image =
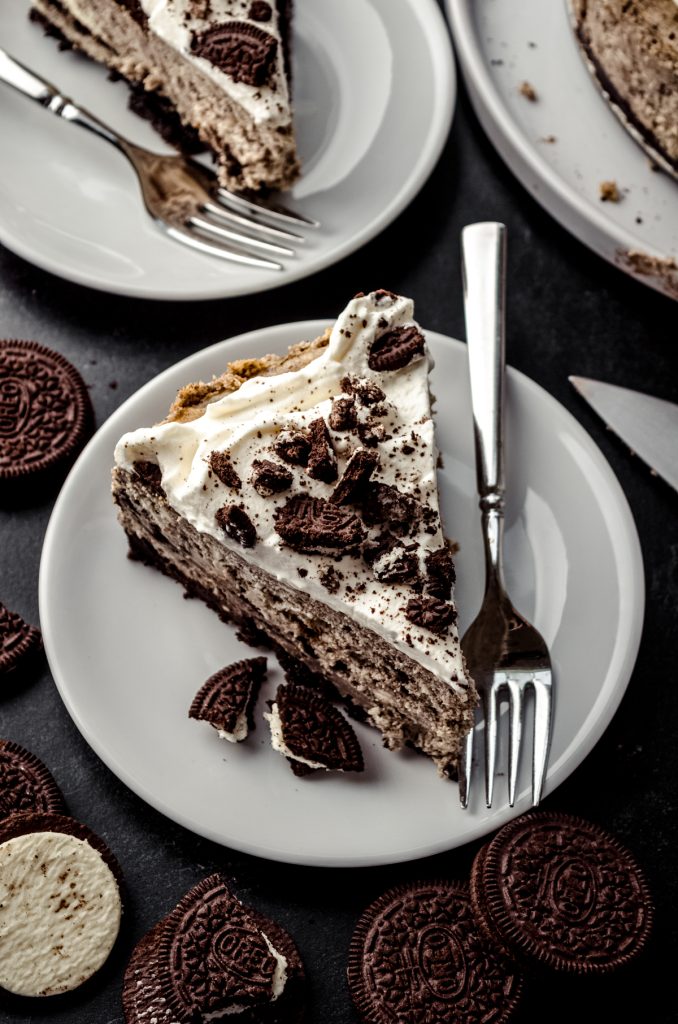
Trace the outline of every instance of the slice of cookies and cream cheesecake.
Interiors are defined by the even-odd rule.
[[[196,137],[215,154],[221,184],[232,190],[268,190],[288,188],[299,172],[292,121],[290,48],[291,0],[49,0],[32,0],[31,15],[51,33],[126,79],[135,90],[134,109],[145,108],[158,127],[172,132],[172,140],[194,144]]]
[[[116,447],[112,490],[133,556],[172,576],[255,642],[267,643],[330,682],[381,731],[387,747],[397,749],[407,743],[431,756],[442,772],[453,774],[461,743],[471,725],[477,697],[460,649],[453,598],[454,568],[440,520],[436,473],[438,459],[428,385],[430,358],[410,300],[383,290],[355,297],[324,336],[294,345],[287,354],[232,362],[220,378],[183,387],[164,422],[125,434]]]
[[[570,0],[576,34],[588,65],[614,111],[631,134],[646,150],[655,162],[674,176],[678,176],[678,0]]]

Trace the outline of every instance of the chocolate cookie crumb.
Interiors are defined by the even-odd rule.
[[[373,381],[367,379],[346,375],[340,380],[340,385],[345,393],[350,395],[356,397],[361,404],[369,407],[386,400],[385,392]]]
[[[331,409],[328,420],[330,428],[338,432],[349,431],[355,428],[357,424],[357,416],[355,402],[353,398],[338,398],[333,400]]]
[[[273,447],[275,451],[282,460],[290,464],[297,465],[306,466],[311,450],[311,441],[304,433],[295,431],[281,431]]]
[[[215,517],[218,523],[227,535],[245,548],[254,547],[257,541],[257,536],[255,528],[251,520],[245,511],[238,506],[227,504],[218,510]]]
[[[441,548],[426,555],[425,561],[428,577],[426,589],[432,596],[444,601],[450,599],[452,587],[455,583],[456,575],[451,554],[449,548]]]
[[[337,477],[337,464],[329,433],[325,421],[321,416],[309,423],[308,432],[311,443],[311,448],[307,465],[307,471],[312,478],[328,483],[335,481]]]
[[[255,460],[252,465],[252,473],[251,482],[256,491],[264,497],[269,497],[276,493],[281,493],[288,489],[294,480],[291,472],[283,466],[268,460]]]
[[[357,448],[353,453],[348,461],[341,479],[335,488],[330,498],[331,502],[337,505],[351,504],[360,500],[366,483],[371,477],[379,463],[379,457],[377,453],[363,448]]]
[[[420,503],[414,498],[400,491],[394,486],[370,481],[367,485],[362,505],[362,512],[365,523],[369,526],[385,523],[393,533],[402,536],[409,534],[414,530],[421,519],[422,511]]]
[[[607,202],[620,203],[622,196],[616,182],[613,180],[608,180],[600,183],[599,189],[600,191],[600,198],[602,202]]]
[[[532,85],[527,81],[523,81],[520,86],[519,89],[520,94],[530,102],[536,102],[538,99],[538,94]]]
[[[414,624],[437,634],[445,634],[449,627],[456,619],[456,612],[451,605],[432,597],[421,597],[411,598],[405,607],[406,618]]]
[[[230,454],[225,451],[211,451],[209,458],[208,463],[211,470],[225,486],[240,491],[242,484],[241,479],[232,464]]]

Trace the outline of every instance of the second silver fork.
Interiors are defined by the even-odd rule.
[[[504,418],[506,234],[505,225],[491,222],[469,225],[462,231],[462,255],[465,311],[475,440],[477,481],[485,557],[485,591],[481,609],[462,639],[462,649],[482,702],[477,724],[484,718],[486,806],[492,807],[499,735],[500,705],[508,701],[509,737],[508,762],[508,801],[514,806],[523,736],[523,721],[527,694],[533,694],[534,724],[532,747],[532,803],[539,804],[547,766],[551,725],[552,673],[548,647],[538,631],[513,607],[504,587],[503,560],[504,501],[505,492],[503,422]],[[459,768],[461,806],[468,806],[477,725],[468,735]]]
[[[289,226],[318,227],[317,223],[292,211],[255,202],[219,187],[214,174],[195,161],[177,154],[167,155],[156,154],[130,142],[96,117],[61,94],[59,90],[0,49],[0,80],[68,122],[86,129],[115,146],[126,157],[136,173],[147,213],[168,236],[193,250],[247,266],[280,271],[284,267],[272,257],[291,257],[295,255],[294,247],[306,241],[303,236],[289,230]]]

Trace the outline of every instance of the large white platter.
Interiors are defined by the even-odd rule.
[[[570,232],[604,258],[640,280],[674,298],[678,298],[678,183],[668,175],[652,170],[648,157],[628,134],[605,101],[583,61],[570,24],[567,0],[445,0],[457,53],[473,106],[490,140],[516,176],[538,202]],[[600,202],[600,182],[615,180],[622,194],[621,203]],[[530,103],[518,90],[525,80],[535,88],[539,100]]]
[[[241,267],[182,248],[157,230],[144,213],[131,167],[107,143],[58,119],[0,84],[0,241],[27,260],[71,280],[111,292],[156,299],[209,299],[262,291],[297,280],[337,262],[376,235],[400,213],[423,185],[435,164],[449,132],[457,92],[448,29],[434,0],[295,0],[294,75],[296,126],[304,172],[288,204],[322,222],[295,258],[286,258],[283,272]],[[29,0],[3,4],[0,46],[134,141],[156,151],[170,151],[149,125],[127,109],[128,87],[108,81],[105,69],[73,53],[64,53],[27,18]]]
[[[327,323],[314,321],[275,327],[235,338],[197,353],[158,376],[134,395],[105,423],[77,461],[59,497],[47,531],[40,574],[40,616],[49,663],[65,705],[88,743],[119,778],[151,805],[189,829],[231,847],[269,858],[312,865],[349,866],[403,861],[459,846],[497,827],[529,805],[529,780],[525,771],[515,813],[501,806],[506,793],[500,779],[495,810],[485,810],[478,785],[469,811],[460,810],[457,785],[438,778],[430,762],[418,754],[385,752],[374,729],[356,726],[366,759],[365,775],[296,779],[283,759],[270,748],[260,700],[257,729],[244,745],[226,745],[209,726],[186,717],[192,697],[209,674],[250,652],[221,620],[198,601],[184,601],[180,587],[155,571],[126,559],[126,539],[117,523],[109,491],[113,448],[122,432],[160,419],[180,385],[222,371],[228,360],[284,349],[287,344],[319,334]],[[584,430],[552,397],[517,371],[508,372],[508,499],[506,560],[509,588],[517,606],[535,623],[551,646],[556,680],[555,728],[546,791],[552,791],[582,760],[604,731],[626,688],[637,653],[644,608],[644,585],[639,541],[626,500],[607,462]],[[431,385],[438,399],[437,436],[444,457],[440,478],[444,524],[448,534],[460,541],[457,596],[462,630],[474,615],[482,595],[483,567],[477,508],[465,345],[437,334],[427,335],[436,362]],[[283,680],[274,658],[266,697]]]

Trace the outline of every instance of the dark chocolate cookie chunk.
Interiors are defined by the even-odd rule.
[[[379,455],[375,452],[358,447],[353,453],[348,460],[342,477],[331,495],[330,500],[333,504],[339,505],[354,504],[362,498],[365,486],[379,464]]]
[[[0,822],[0,877],[12,883],[4,886],[0,909],[0,988],[17,995],[30,997],[55,995],[74,990],[90,978],[103,966],[117,939],[122,911],[121,872],[116,859],[103,841],[84,825],[64,815],[49,813],[20,813],[11,815]]]
[[[311,449],[311,441],[302,431],[282,430],[272,447],[282,460],[293,465],[307,465]]]
[[[497,935],[503,947],[525,962],[575,974],[603,974],[622,966],[639,954],[650,936],[653,917],[652,900],[643,873],[631,853],[611,835],[592,823],[560,813],[528,813],[505,826],[491,842],[474,873],[474,904],[485,927]]]
[[[372,380],[346,375],[341,380],[340,384],[344,392],[349,395],[354,396],[363,406],[373,406],[385,400],[386,396],[385,392]]]
[[[207,722],[227,738],[237,742],[243,741],[254,727],[253,710],[262,683],[266,676],[267,662],[265,656],[240,661],[226,667],[211,676],[197,693],[189,709],[189,717]]]
[[[217,511],[215,518],[228,537],[247,548],[254,547],[257,541],[256,529],[246,512],[237,505],[227,504]]]
[[[413,598],[406,605],[405,612],[407,619],[414,624],[430,631],[441,635],[447,632],[448,628],[456,620],[456,612],[452,605],[433,597],[422,596]]]
[[[315,769],[361,772],[365,769],[359,742],[350,724],[339,711],[322,696],[306,687],[293,685],[279,686],[269,719],[274,745],[281,740],[284,747],[280,752],[285,753],[294,769],[301,768],[304,775]],[[277,735],[277,726],[282,735]]]
[[[0,480],[18,481],[68,464],[83,444],[91,429],[93,417],[89,396],[83,380],[74,366],[60,354],[35,342],[3,339],[0,343]]]
[[[478,932],[467,887],[457,883],[437,881],[414,883],[393,888],[373,903],[360,918],[351,942],[347,975],[351,997],[364,1024],[461,1024],[502,1023],[509,1019],[519,1000],[523,981],[514,969],[495,957]]]
[[[326,423],[321,416],[309,423],[308,431],[311,447],[307,465],[307,472],[313,479],[317,479],[327,483],[330,483],[337,479],[337,465],[335,455]]]
[[[428,579],[426,588],[429,593],[441,600],[449,600],[451,596],[451,591],[456,578],[455,570],[451,554],[448,548],[444,547],[430,553],[426,556],[425,561]]]
[[[5,740],[0,740],[0,820],[13,814],[25,812],[52,813],[61,814],[66,812],[64,799],[55,781],[46,766],[33,754],[18,744]]]
[[[277,924],[243,905],[223,877],[217,874],[206,878],[187,893],[179,903],[136,947],[125,976],[123,1003],[127,1024],[150,1024],[154,1019],[165,1024],[192,1024],[211,1015],[249,1024],[294,1024],[301,1020],[303,1009],[304,970],[297,949],[289,935]]]
[[[354,398],[349,398],[340,397],[333,400],[330,413],[328,418],[329,426],[334,430],[338,432],[343,432],[353,430],[357,425],[357,413]]]
[[[293,481],[293,475],[287,468],[270,460],[253,460],[251,482],[257,492],[264,497],[269,497],[274,494],[283,492],[289,488]]]
[[[26,623],[20,615],[11,611],[0,602],[0,676],[14,670],[23,658],[27,658],[42,649],[42,637],[39,629]]]
[[[397,327],[383,334],[374,341],[368,359],[370,369],[378,371],[397,370],[407,365],[415,358],[423,354],[425,350],[425,339],[417,327],[411,326]]]
[[[210,452],[208,463],[211,471],[226,486],[232,489],[241,490],[242,482],[232,463],[229,452],[223,451],[215,451]]]
[[[359,518],[354,512],[337,506],[321,498],[313,498],[307,495],[296,495],[275,511],[274,516],[276,530],[287,545],[300,552],[349,552],[355,550],[364,538],[365,534]]]
[[[236,81],[251,86],[261,86],[267,84],[275,65],[278,44],[276,39],[268,32],[251,23],[232,21],[208,29],[195,37],[192,44],[193,52],[199,57],[203,58]]]
[[[411,534],[421,520],[422,514],[422,506],[415,498],[398,490],[395,486],[378,482],[370,482],[365,489],[362,509],[364,521],[368,526],[384,524],[395,534],[402,536]]]

